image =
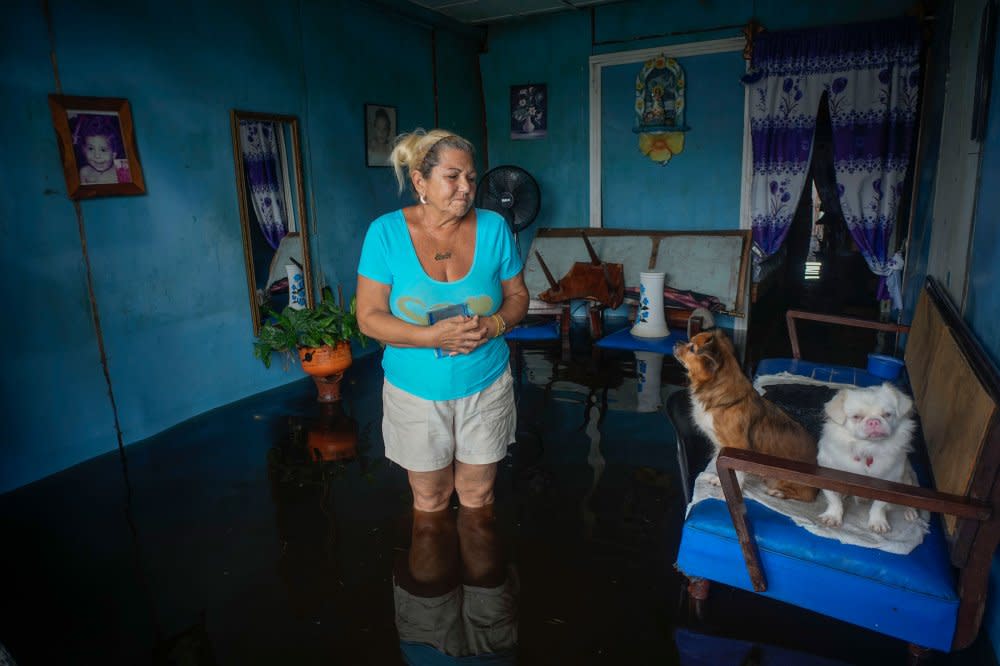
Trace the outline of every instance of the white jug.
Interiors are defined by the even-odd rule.
[[[635,323],[630,332],[633,336],[650,339],[654,339],[667,337],[669,333],[665,318],[663,293],[665,273],[661,272],[640,272],[640,283],[639,304]]]

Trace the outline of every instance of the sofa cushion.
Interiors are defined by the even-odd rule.
[[[813,535],[797,526],[788,518],[752,501],[746,501],[747,517],[757,542],[768,588],[764,595],[917,644],[946,651],[950,650],[958,608],[955,575],[949,561],[947,547],[938,516],[932,518],[930,532],[919,546],[906,557],[877,550],[848,545]],[[753,590],[739,543],[725,502],[709,498],[693,506],[684,524],[677,565],[686,576],[704,578],[747,590]]]

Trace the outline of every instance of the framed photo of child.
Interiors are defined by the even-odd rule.
[[[60,150],[68,196],[72,199],[141,194],[145,193],[145,185],[134,136],[133,121],[129,104],[126,99],[49,95],[49,104]]]
[[[395,107],[379,104],[365,104],[365,125],[366,167],[390,167],[388,159],[391,152],[396,134],[397,123]]]

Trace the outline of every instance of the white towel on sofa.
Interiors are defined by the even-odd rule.
[[[902,506],[890,505],[887,514],[891,530],[885,534],[878,534],[867,528],[869,501],[845,498],[843,526],[836,528],[828,527],[819,522],[818,517],[826,508],[826,501],[821,492],[815,501],[808,503],[795,500],[780,499],[767,495],[765,485],[760,477],[745,475],[741,487],[745,500],[758,502],[792,519],[795,524],[818,536],[834,539],[846,544],[879,549],[892,553],[906,555],[920,544],[929,530],[929,513],[922,511],[916,520],[908,521],[904,518]],[[722,488],[709,480],[715,476],[716,462],[714,457],[707,467],[696,479],[692,500],[687,509],[688,513],[694,504],[709,498],[725,500]]]

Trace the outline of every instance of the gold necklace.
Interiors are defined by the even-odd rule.
[[[448,250],[443,252],[435,252],[434,257],[435,261],[444,261],[450,259],[452,256],[452,250]],[[439,241],[433,234],[429,233],[425,226],[424,232],[428,237],[435,241]]]

